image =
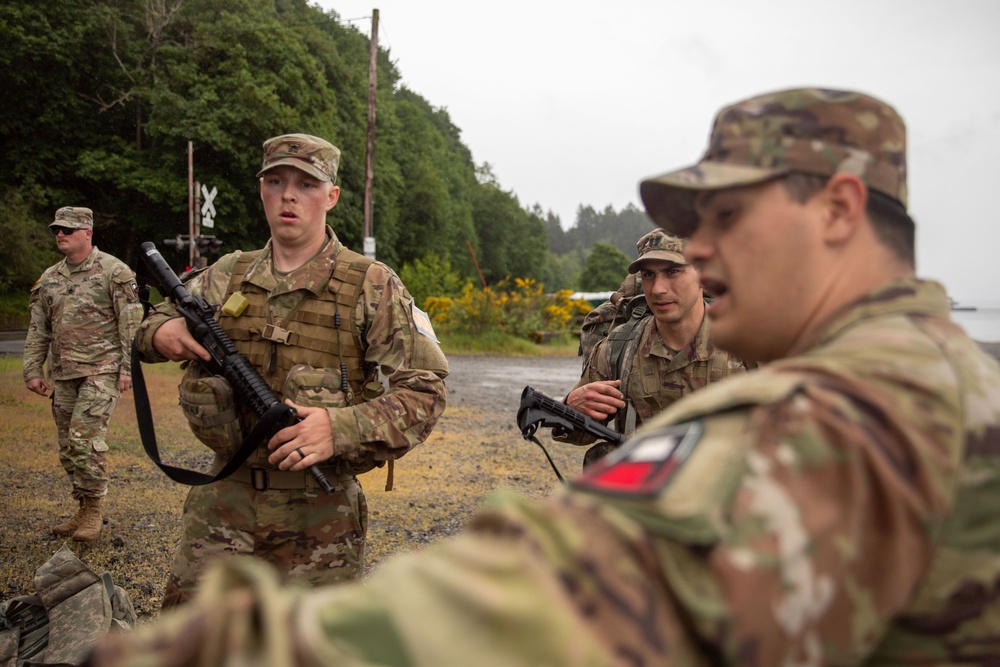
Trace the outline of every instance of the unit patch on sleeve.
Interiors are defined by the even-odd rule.
[[[436,342],[439,342],[435,334],[429,315],[424,311],[420,309],[411,300],[411,314],[415,325],[418,332],[430,338]]]
[[[697,444],[703,432],[703,424],[699,421],[676,425],[636,437],[587,468],[579,475],[570,481],[571,486],[580,489],[621,496],[636,497],[653,497],[666,486]]]

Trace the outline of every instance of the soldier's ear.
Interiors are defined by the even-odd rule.
[[[859,177],[853,174],[841,173],[831,177],[820,194],[824,209],[824,238],[831,243],[840,243],[853,236],[864,219],[867,202],[867,187]]]
[[[335,206],[339,199],[340,187],[333,184],[329,190],[326,211],[331,210]]]

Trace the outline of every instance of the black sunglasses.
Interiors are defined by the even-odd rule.
[[[52,233],[57,236],[61,232],[65,236],[71,235],[77,231],[77,228],[57,227],[51,227]]]

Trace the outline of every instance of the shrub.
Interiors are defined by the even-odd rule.
[[[429,297],[426,302],[426,308],[436,328],[442,333],[478,335],[496,331],[523,338],[530,338],[539,332],[570,332],[578,326],[580,319],[592,309],[586,300],[570,299],[572,291],[562,290],[553,294],[543,294],[543,284],[529,278],[508,278],[495,287],[476,288],[468,283],[459,297]]]

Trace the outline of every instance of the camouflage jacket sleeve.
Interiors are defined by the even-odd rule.
[[[351,460],[362,458],[384,461],[397,458],[426,438],[444,410],[446,398],[445,378],[448,372],[447,361],[435,339],[419,331],[414,321],[412,299],[395,272],[377,261],[368,268],[363,285],[363,292],[356,315],[364,338],[366,362],[377,365],[388,381],[388,391],[379,397],[351,407],[330,409],[334,438],[335,455]]]
[[[141,305],[138,300],[134,272],[123,264],[113,272],[110,286],[109,286],[116,316],[119,340],[121,345],[121,359],[120,374],[131,376],[131,347],[142,317]]]
[[[239,253],[231,253],[220,258],[217,262],[206,268],[185,276],[184,286],[192,296],[203,296],[211,303],[221,303],[224,298],[229,279]],[[149,309],[148,313],[138,326],[136,337],[136,344],[142,360],[147,363],[160,363],[168,361],[165,357],[159,354],[153,345],[153,338],[158,328],[168,320],[180,317],[174,305],[166,300]]]
[[[23,378],[25,382],[32,379],[44,377],[44,364],[49,352],[49,346],[52,336],[50,319],[45,299],[41,291],[42,282],[40,279],[32,289],[29,303],[30,317],[29,327],[26,337],[23,358]]]

